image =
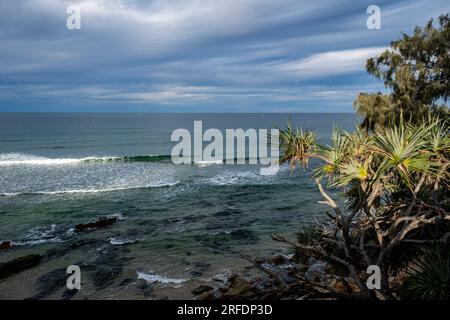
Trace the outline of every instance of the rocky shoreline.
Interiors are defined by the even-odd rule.
[[[251,264],[241,272],[231,275],[223,285],[217,288],[206,285],[202,285],[192,291],[195,299],[202,300],[321,300],[354,299],[360,291],[358,287],[350,277],[334,275],[333,267],[326,262],[311,257],[305,262],[299,261],[295,256],[277,255],[264,259],[251,260],[248,256],[242,256]],[[401,274],[391,281],[400,285],[406,274]]]
[[[186,288],[192,295],[192,299],[203,300],[274,300],[339,299],[357,299],[359,288],[352,279],[330,264],[314,255],[303,254],[296,251],[290,255],[280,254],[262,259],[254,259],[245,255],[240,256],[250,264],[240,272],[233,274],[228,270],[200,284],[192,284]],[[39,265],[56,257],[64,256],[74,249],[95,244],[95,239],[80,239],[61,248],[50,250],[42,254],[31,254],[20,256],[0,264],[0,280]],[[113,215],[102,217],[74,227],[74,232],[87,232],[108,227],[119,221],[122,217]],[[116,276],[121,273],[121,266],[111,265],[111,269],[96,273],[94,283],[99,287],[104,287],[111,275]],[[405,276],[404,272],[388,279],[395,286],[400,286]],[[64,284],[66,275],[65,270],[58,270],[57,283],[61,288]],[[15,246],[13,241],[5,241],[0,243],[0,249],[7,251]],[[139,279],[148,282],[157,282],[152,275],[149,281],[144,273]],[[52,292],[53,284],[51,290],[46,290],[32,298],[38,298],[46,295],[46,291]],[[43,280],[52,282],[53,272]],[[197,268],[204,268],[208,263],[198,263]],[[201,270],[197,269],[197,277],[202,274]],[[127,279],[129,283],[134,279]]]

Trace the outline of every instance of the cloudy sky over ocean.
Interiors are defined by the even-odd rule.
[[[428,19],[450,11],[449,0],[388,1],[258,0],[175,0],[129,1],[85,0],[1,0],[0,5],[0,111],[186,112],[352,112],[352,102],[360,91],[383,91],[383,85],[365,72],[365,60],[389,46],[390,41],[401,37],[401,31],[411,33],[415,25],[424,25]],[[81,7],[81,30],[68,30],[66,26],[67,8],[72,3]],[[381,30],[367,30],[367,8],[371,3],[381,7]]]

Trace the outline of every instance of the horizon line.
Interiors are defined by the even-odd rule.
[[[196,111],[180,112],[155,111],[133,112],[124,112],[110,111],[100,112],[78,111],[0,111],[0,114],[352,114],[357,115],[357,112],[315,112],[301,111],[297,112],[285,111],[274,112],[276,111],[262,112],[223,112],[225,111],[217,112],[200,112]]]

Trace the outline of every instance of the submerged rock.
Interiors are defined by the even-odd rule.
[[[88,246],[94,247],[96,244],[104,242],[102,240],[94,239],[83,239],[72,243],[68,245],[64,245],[60,247],[49,249],[44,256],[44,260],[46,261],[50,259],[54,259],[59,258],[71,252],[75,249],[80,249],[81,247]]]
[[[192,237],[199,242],[204,246],[216,250],[217,252],[222,251],[228,251],[228,252],[236,250],[236,246],[252,244],[256,243],[260,240],[253,231],[244,229],[239,229],[229,232],[219,232],[206,235],[196,235]],[[217,226],[213,227],[216,228]]]
[[[154,286],[151,284],[144,282],[146,283],[141,283],[137,285],[137,288],[140,289],[145,297],[150,297],[154,296]]]
[[[66,287],[67,275],[65,267],[64,268],[56,269],[39,277],[38,282],[37,280],[38,293],[31,297],[33,300],[46,298],[62,289]],[[75,291],[74,294],[76,293],[76,289],[71,291]],[[67,296],[67,292],[65,295]]]
[[[210,291],[214,290],[214,288],[210,286],[206,285],[201,285],[190,292],[195,295],[200,295],[206,292],[210,292]]]
[[[97,259],[90,264],[84,267],[90,271],[91,271],[89,275],[92,277],[93,283],[97,289],[103,289],[113,284],[122,274],[125,266],[132,258],[121,256],[127,251],[121,250],[114,250],[100,255]]]
[[[196,261],[198,262],[189,263],[188,261],[188,264],[192,264],[192,265],[194,269],[190,272],[191,276],[195,277],[199,277],[202,276],[205,271],[209,269],[210,265],[210,264],[206,262]]]
[[[4,241],[0,243],[0,250],[7,249],[11,248],[13,246],[12,241]]]
[[[80,231],[90,230],[95,229],[107,227],[115,223],[119,220],[117,216],[113,216],[109,217],[101,217],[95,221],[89,222],[85,224],[78,224],[75,226],[75,230],[79,232]]]
[[[37,266],[41,262],[42,256],[35,254],[31,254],[26,256],[20,257],[10,261],[0,264],[0,279],[2,279],[31,268]]]

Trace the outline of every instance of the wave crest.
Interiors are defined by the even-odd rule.
[[[0,193],[0,196],[10,197],[14,196],[27,195],[48,195],[71,194],[84,194],[99,193],[119,191],[138,189],[152,188],[156,188],[171,187],[177,185],[179,181],[171,183],[157,183],[150,185],[141,186],[121,187],[114,188],[96,189],[82,189],[68,190],[46,191],[40,191],[18,192],[10,192]]]
[[[111,156],[99,157],[95,156],[79,158],[51,158],[19,153],[10,153],[6,154],[0,154],[0,166],[25,165],[43,165],[47,166],[52,165],[66,165],[88,163],[115,162],[160,162],[172,159],[170,155],[150,155],[128,156],[121,157],[117,156]]]

